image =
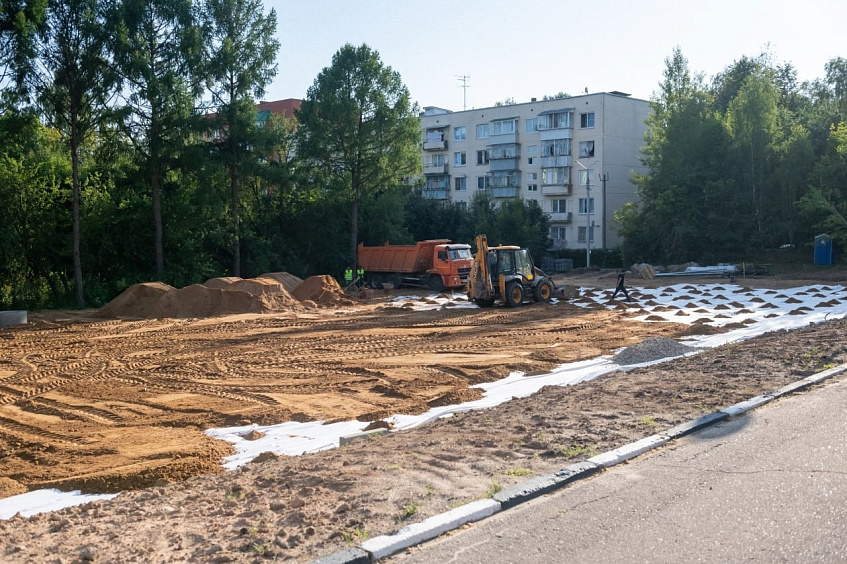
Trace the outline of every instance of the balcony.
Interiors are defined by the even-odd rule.
[[[551,241],[551,245],[548,250],[554,250],[567,249],[568,247],[566,239],[562,238],[552,238]]]
[[[542,195],[549,196],[570,196],[572,193],[572,184],[561,184],[559,185],[541,185],[541,191]]]
[[[441,164],[428,164],[423,167],[423,171],[424,175],[443,175],[447,173],[447,166],[446,162]]]
[[[492,187],[490,190],[494,198],[512,198],[517,196],[519,191],[519,187]]]
[[[572,212],[562,212],[564,213],[556,212],[552,212],[548,214],[549,220],[552,223],[570,223],[572,220]]]
[[[446,139],[441,140],[428,140],[423,142],[423,150],[430,151],[446,150],[448,146],[448,143]]]
[[[433,189],[423,189],[422,194],[424,199],[439,200],[447,200],[450,198],[449,194],[449,190]]]
[[[560,156],[541,156],[541,166],[544,168],[557,168],[572,167],[571,155],[562,155]]]

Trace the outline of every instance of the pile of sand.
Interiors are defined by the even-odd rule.
[[[272,273],[265,273],[257,278],[269,278],[275,280],[281,284],[282,284],[286,291],[290,293],[298,286],[303,283],[303,279],[286,272],[276,272]]]
[[[113,300],[98,310],[102,317],[127,317],[152,318],[164,317],[159,305],[160,298],[176,290],[172,286],[158,282],[136,284],[128,288]]]
[[[298,311],[306,307],[350,305],[356,303],[346,297],[335,279],[329,276],[313,276],[305,281],[286,272],[268,274],[252,279],[244,279],[237,277],[224,277],[208,279],[203,285],[195,284],[178,290],[164,283],[156,282],[133,285],[108,304],[98,311],[101,317],[155,318],[194,318],[246,313],[265,313],[277,311]]]
[[[238,281],[243,280],[239,277],[219,277],[217,278],[212,278],[206,281],[203,285],[209,288],[220,289],[226,289],[232,284]]]
[[[326,275],[310,276],[292,292],[293,297],[301,301],[311,301],[320,306],[327,306],[350,305],[354,304],[355,302],[346,297],[342,289],[338,283],[333,277]]]

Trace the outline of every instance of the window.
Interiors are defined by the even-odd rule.
[[[567,199],[552,199],[551,202],[551,213],[567,213]]]
[[[586,186],[589,184],[591,176],[593,176],[593,169],[585,169],[579,171],[579,184],[582,186]]]
[[[454,165],[457,166],[465,166],[466,164],[466,153],[464,152],[458,152],[454,153]]]
[[[594,198],[579,198],[579,214],[584,215],[591,213],[592,215],[594,212]]]
[[[566,240],[566,227],[550,227],[550,238],[556,240]]]
[[[542,157],[551,156],[569,156],[571,153],[571,139],[553,139],[553,140],[542,141]]]
[[[476,126],[476,139],[485,139],[489,137],[489,124],[480,124]]]
[[[448,177],[444,176],[427,177],[425,187],[426,190],[448,190],[449,186]]]
[[[465,191],[466,189],[466,177],[462,176],[464,177],[455,177],[454,180],[454,186],[456,191]]]
[[[509,119],[505,120],[491,121],[491,135],[497,135],[512,134],[516,132],[517,119]]]
[[[561,186],[569,184],[569,169],[566,167],[556,167],[552,168],[542,168],[542,184],[547,185],[554,185]]]
[[[487,190],[490,186],[490,176],[478,176],[477,179],[477,186],[479,190]]]
[[[580,158],[587,158],[594,157],[594,141],[584,141],[579,143],[579,148]]]
[[[537,131],[538,127],[538,118],[529,119],[525,120],[525,133],[533,133]]]
[[[458,201],[460,202],[454,202],[454,206],[455,204],[458,208],[459,209],[463,210],[467,210],[467,202],[463,201]]]
[[[426,133],[426,142],[430,143],[435,142],[439,142],[444,141],[444,132],[441,130],[428,130]]]
[[[455,127],[454,132],[454,139],[457,141],[461,141],[466,139],[466,127],[464,126],[458,126],[460,127]]]
[[[527,146],[526,150],[528,155],[535,156],[537,153],[537,145],[529,145],[531,146]]]
[[[593,128],[595,124],[595,116],[594,112],[590,112],[586,113],[580,114],[580,128]]]
[[[528,157],[528,165],[530,165],[534,164],[534,160],[533,157]]]
[[[499,159],[520,158],[520,145],[516,144],[501,144],[499,145],[492,145],[489,151],[489,159]]]
[[[487,150],[478,150],[477,153],[477,165],[487,165],[489,162],[489,154]]]
[[[538,185],[536,184],[529,184],[527,187],[527,191],[532,192],[537,192],[538,190]]]
[[[527,175],[527,179],[531,181],[537,180],[538,178],[538,173],[536,172],[528,172]]]
[[[539,116],[538,120],[537,129],[544,130],[568,128],[572,127],[572,111],[561,111],[563,112],[552,113]]]
[[[446,162],[445,155],[443,154],[435,154],[430,156],[430,166],[443,166]]]
[[[586,226],[582,226],[578,228],[578,243],[586,243]],[[593,226],[589,228],[590,243],[594,243],[594,228]]]

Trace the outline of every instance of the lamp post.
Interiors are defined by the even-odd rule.
[[[591,218],[592,214],[592,210],[590,192],[591,187],[590,184],[590,175],[591,171],[590,166],[583,165],[579,160],[574,161],[583,169],[586,170],[586,204],[585,204],[587,216],[586,225],[586,268],[590,268],[590,250],[592,222]],[[595,163],[591,163],[592,166]]]

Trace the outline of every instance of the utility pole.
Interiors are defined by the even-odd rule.
[[[469,88],[469,84],[470,76],[468,75],[461,75],[456,78],[462,83],[460,87],[463,89],[463,110],[467,110],[467,89]]]
[[[587,182],[586,185],[586,208],[587,212],[586,233],[586,268],[590,268],[590,252],[591,230],[592,223],[591,218],[592,214],[592,210],[590,192],[591,187],[590,184],[590,175],[591,171],[589,168],[586,173]]]
[[[606,184],[609,178],[608,173],[604,173],[600,175],[600,179],[602,183],[602,190],[601,194],[602,200],[602,234],[601,238],[602,248],[605,253],[606,247],[606,200]]]

